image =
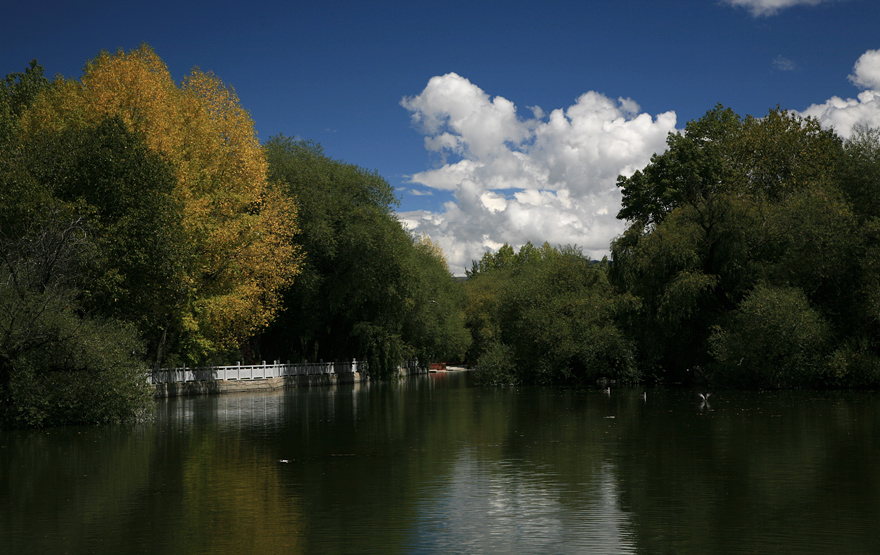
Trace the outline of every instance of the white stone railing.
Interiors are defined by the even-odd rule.
[[[341,363],[310,363],[284,364],[276,362],[269,364],[264,362],[259,365],[243,365],[239,363],[231,366],[189,367],[172,368],[153,370],[148,373],[147,382],[152,385],[163,383],[177,383],[197,381],[238,380],[248,380],[265,379],[289,376],[346,374],[366,371],[367,365],[365,361],[353,361]]]
[[[228,380],[256,380],[290,376],[347,374],[364,372],[368,371],[366,361],[355,361],[348,362],[282,364],[276,361],[270,364],[264,362],[259,365],[243,365],[239,364],[232,366],[184,367],[153,370],[148,373],[147,378],[148,384],[174,383]],[[410,370],[418,367],[417,360],[405,364],[403,368]]]

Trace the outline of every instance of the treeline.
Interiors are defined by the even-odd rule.
[[[393,215],[395,200],[392,187],[377,174],[327,158],[317,145],[278,136],[261,146],[250,118],[232,89],[212,74],[195,69],[179,84],[147,45],[131,52],[103,53],[87,63],[81,78],[48,80],[35,60],[24,72],[7,75],[0,96],[0,425],[31,425],[122,420],[151,409],[150,394],[143,377],[149,367],[276,359],[292,361],[366,359],[375,375],[388,375],[401,359],[461,358],[470,341],[464,325],[464,294],[449,271],[441,251],[426,238],[409,235]]]
[[[373,374],[388,377],[404,359],[475,363],[484,382],[591,385],[603,377],[625,382],[706,380],[728,387],[875,387],[880,384],[880,130],[859,127],[847,141],[813,121],[776,108],[763,118],[742,117],[721,105],[667,138],[668,149],[635,174],[619,178],[626,231],[611,245],[611,260],[591,261],[576,248],[526,244],[517,252],[507,245],[475,262],[463,284],[451,275],[440,247],[405,230],[393,214],[397,203],[392,187],[379,174],[327,157],[319,145],[279,135],[260,145],[250,118],[232,89],[212,74],[194,70],[179,84],[149,46],[129,52],[104,53],[87,63],[81,78],[48,80],[37,63],[4,79],[0,105],[0,421],[5,426],[122,420],[151,408],[143,376],[149,367],[268,360],[311,361],[368,360]]]
[[[813,121],[776,108],[763,118],[743,117],[720,105],[667,139],[668,151],[654,156],[645,169],[617,180],[624,196],[619,218],[628,221],[628,228],[611,246],[612,260],[591,265],[577,250],[524,247],[517,254],[508,246],[476,263],[470,273],[468,323],[475,336],[470,356],[484,368],[489,382],[592,384],[597,379],[680,381],[707,380],[716,386],[755,388],[825,387],[877,387],[880,383],[880,130],[861,127],[847,141]]]
[[[517,252],[507,245],[473,263],[465,286],[468,292],[467,323],[474,339],[467,356],[478,368],[481,381],[495,384],[518,383],[593,385],[602,377],[636,382],[640,376],[635,357],[635,345],[625,334],[618,322],[634,309],[634,299],[629,295],[617,294],[609,281],[607,260],[597,263],[588,259],[575,247],[552,247],[546,243],[539,248],[527,243]]]

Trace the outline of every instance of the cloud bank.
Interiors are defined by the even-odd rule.
[[[727,4],[748,9],[754,17],[769,16],[776,15],[780,10],[800,5],[804,5],[813,6],[834,1],[836,0],[724,0]]]
[[[872,127],[880,127],[880,49],[866,51],[856,62],[849,80],[855,85],[864,90],[854,98],[843,99],[835,96],[821,104],[813,104],[803,111],[800,115],[816,117],[825,127],[833,127],[838,134],[845,138],[850,136],[855,125],[860,124]]]
[[[452,271],[459,275],[488,250],[495,250],[505,242],[517,247],[525,243],[576,244],[594,258],[607,254],[610,241],[622,232],[624,224],[615,218],[620,206],[620,193],[615,184],[618,174],[628,175],[645,166],[653,153],[664,150],[667,133],[675,130],[676,118],[674,111],[653,116],[640,112],[638,104],[627,98],[612,99],[595,92],[585,93],[566,109],[555,109],[548,114],[538,107],[528,108],[528,116],[522,118],[513,102],[499,96],[493,98],[469,80],[454,73],[432,78],[420,95],[404,98],[400,104],[410,112],[414,126],[425,135],[424,146],[443,161],[439,167],[410,176],[410,181],[430,188],[452,191],[456,200],[445,204],[443,213],[409,212],[398,215],[412,230],[427,234],[445,250]]]

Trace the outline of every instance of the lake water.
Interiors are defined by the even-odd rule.
[[[575,391],[535,388],[476,388],[467,373],[449,373],[383,383],[159,400],[156,421],[139,425],[0,432],[0,554],[85,553],[216,554],[267,553],[557,553],[719,554],[723,553],[880,554],[880,395],[861,392],[716,392],[706,406],[692,390],[651,388],[646,390]]]

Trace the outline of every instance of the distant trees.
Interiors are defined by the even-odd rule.
[[[616,323],[618,318],[632,303],[630,295],[615,295],[607,278],[607,262],[593,263],[574,247],[554,248],[545,243],[540,249],[527,242],[517,253],[506,244],[494,254],[486,254],[468,273],[468,325],[474,338],[470,359],[476,361],[483,381],[493,383],[512,383],[593,385],[601,377],[633,382],[639,377],[632,344]]]
[[[756,388],[880,386],[880,151],[880,131],[861,127],[846,141],[816,122],[776,108],[762,118],[743,117],[719,105],[668,138],[668,151],[655,155],[645,168],[617,181],[624,199],[618,217],[629,222],[627,230],[611,244],[612,261],[592,265],[569,248],[523,246],[519,253],[507,245],[475,262],[468,274],[468,326],[475,340],[469,352],[487,381],[510,383],[594,383],[598,377],[684,381],[697,369],[719,386]]]
[[[372,372],[383,376],[393,372],[404,359],[415,358],[426,364],[432,360],[455,360],[461,358],[471,339],[464,328],[463,295],[447,267],[441,251],[426,238],[410,236],[391,211],[397,202],[392,188],[379,174],[327,157],[319,145],[276,135],[265,144],[272,184],[297,201],[300,232],[295,242],[305,256],[299,277],[283,291],[285,311],[260,338],[259,347],[263,356],[285,360],[334,360],[367,359]]]
[[[413,237],[412,266],[412,293],[404,339],[414,347],[415,358],[426,364],[433,361],[462,362],[473,339],[466,326],[466,293],[461,283],[452,276],[442,250],[425,235]]]

